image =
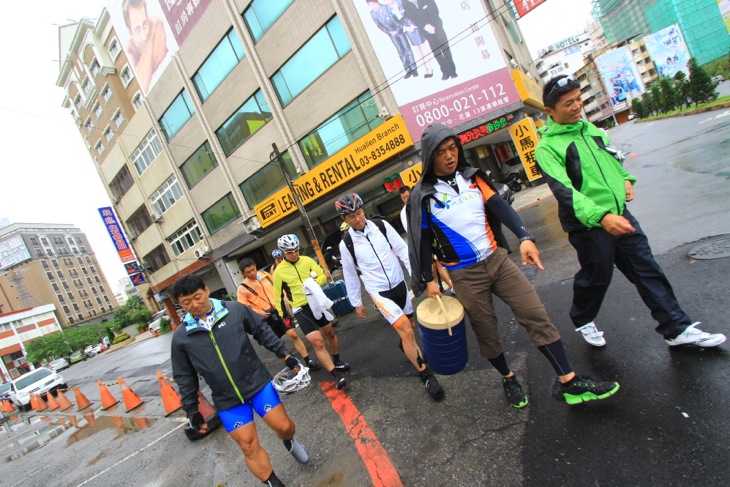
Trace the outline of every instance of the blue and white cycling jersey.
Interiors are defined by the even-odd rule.
[[[422,228],[426,229],[430,227],[438,244],[437,255],[440,263],[448,270],[463,268],[484,260],[493,253],[497,246],[494,236],[486,221],[484,196],[477,186],[457,172],[455,176],[459,189],[458,193],[446,182],[438,180],[434,186],[436,191],[435,196],[426,200],[428,207],[423,209]],[[482,225],[474,224],[481,221]]]

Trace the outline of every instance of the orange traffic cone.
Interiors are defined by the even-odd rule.
[[[62,417],[58,417],[57,419],[59,423],[60,424],[65,427],[66,427],[66,420]]]
[[[86,413],[85,415],[84,413],[84,418],[85,418],[89,426],[90,426],[95,430],[97,430],[97,422],[93,411]]]
[[[133,417],[131,418],[136,427],[137,432],[138,431],[146,428],[149,427],[149,423],[146,417]]]
[[[162,373],[158,371],[157,375],[160,386],[160,391],[165,411],[165,417],[182,408],[181,400],[179,395],[169,383],[163,378]]]
[[[198,395],[199,405],[198,410],[201,414],[207,421],[212,415],[216,413],[215,408],[208,402],[207,398],[203,395],[201,391],[198,391]]]
[[[130,388],[125,384],[123,379],[119,378],[118,381],[122,389],[122,394],[126,409],[126,413],[130,411],[141,405],[144,401]]]
[[[61,411],[64,411],[72,407],[73,405],[70,401],[63,393],[63,391],[59,390],[58,391],[58,399]]]
[[[119,416],[108,416],[108,417],[120,431],[124,431],[128,429],[125,425],[123,418]]]
[[[49,410],[53,411],[60,408],[60,405],[58,401],[53,396],[49,391],[46,396],[49,409]]]
[[[11,413],[15,411],[15,409],[11,402],[8,400],[2,400],[1,404],[2,404],[1,408],[2,412],[7,413]]]
[[[119,401],[115,399],[100,379],[98,385],[100,393],[102,405],[102,410],[105,410],[117,404]]]
[[[36,394],[35,396],[36,400],[36,405],[37,407],[36,411],[40,412],[48,409],[48,406],[42,396]]]
[[[32,410],[35,411],[38,409],[38,406],[35,394],[30,394],[29,397],[30,397],[30,401],[29,404]]]
[[[68,415],[65,417],[67,417],[69,421],[74,427],[78,428],[78,418],[74,415]]]
[[[89,400],[81,393],[77,386],[73,386],[73,388],[75,395],[78,410],[80,411],[90,406],[91,404]]]

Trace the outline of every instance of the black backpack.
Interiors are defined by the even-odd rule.
[[[357,261],[354,250],[354,244],[352,238],[348,230],[345,234],[342,239],[345,243],[345,245],[351,256],[352,256],[353,262],[357,270],[358,274],[360,274],[360,271],[357,265]],[[386,230],[384,220],[374,218],[369,220],[373,222],[380,231],[385,237],[389,244],[390,245]]]

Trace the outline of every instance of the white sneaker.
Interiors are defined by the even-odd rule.
[[[697,328],[700,322],[696,322],[689,326],[679,335],[673,339],[665,339],[665,342],[670,346],[693,345],[701,347],[714,347],[726,342],[726,336],[723,334],[712,334],[704,332]]]
[[[579,331],[586,342],[591,345],[595,347],[602,347],[606,345],[606,341],[603,337],[603,332],[598,330],[595,325],[593,321],[576,329],[576,331]]]

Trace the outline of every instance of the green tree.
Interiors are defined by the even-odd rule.
[[[644,106],[646,117],[650,116],[655,113],[656,109],[655,108],[655,103],[654,99],[653,92],[647,88],[642,98],[642,102]]]
[[[145,323],[149,322],[151,315],[150,311],[145,307],[143,302],[139,296],[131,296],[126,303],[115,311],[112,328],[118,330],[125,327],[139,323]]]
[[[659,83],[653,83],[650,89],[653,107],[655,113],[664,113],[663,107],[662,105],[661,88]]]
[[[689,95],[695,105],[717,98],[718,94],[715,90],[716,85],[712,80],[709,74],[699,65],[693,56],[688,62],[689,72]]]
[[[64,331],[51,334],[36,338],[25,344],[26,352],[26,361],[34,364],[38,364],[44,359],[52,359],[69,356],[72,351]]]
[[[648,115],[645,112],[646,109],[644,104],[640,98],[632,98],[632,110],[638,118],[644,118]]]
[[[689,108],[690,104],[689,89],[689,81],[686,75],[683,71],[678,71],[674,77],[674,86],[677,98],[677,101],[679,108]]]
[[[664,77],[659,81],[660,93],[660,102],[663,112],[669,112],[673,110],[677,107],[677,94],[673,82],[668,78]]]

